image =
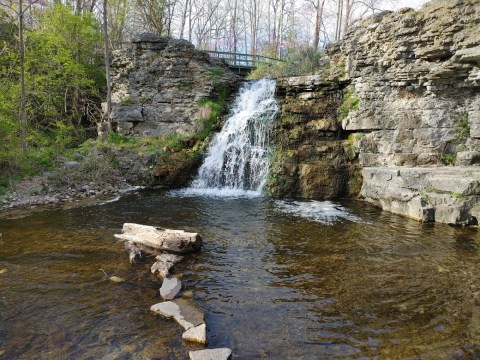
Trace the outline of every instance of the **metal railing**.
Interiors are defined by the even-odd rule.
[[[206,52],[210,54],[213,57],[224,59],[228,64],[230,66],[249,69],[254,69],[258,67],[258,65],[263,64],[272,65],[276,63],[281,62],[282,60],[264,56],[258,55],[247,54],[207,50]]]

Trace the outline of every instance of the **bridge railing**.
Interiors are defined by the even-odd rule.
[[[224,59],[230,66],[249,68],[257,68],[261,64],[273,65],[283,60],[281,60],[269,57],[258,55],[247,54],[227,52],[217,51],[210,51],[205,51],[213,57]]]

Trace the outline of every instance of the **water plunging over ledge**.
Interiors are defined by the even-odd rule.
[[[191,188],[184,190],[184,194],[191,194],[223,196],[260,196],[265,184],[269,166],[269,142],[274,122],[278,112],[278,106],[275,99],[275,80],[263,79],[258,81],[245,83],[241,88],[232,106],[230,114],[221,131],[215,135],[209,148],[207,155]]]

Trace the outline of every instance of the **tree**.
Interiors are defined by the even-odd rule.
[[[19,116],[22,126],[22,149],[24,155],[27,151],[27,144],[26,140],[27,134],[26,127],[27,129],[26,103],[25,84],[25,56],[24,33],[24,18],[26,11],[28,11],[30,7],[40,0],[29,1],[28,5],[24,7],[24,3],[23,0],[18,0],[18,10],[13,7],[13,3],[7,4],[3,2],[0,2],[0,5],[8,8],[12,11],[17,14],[18,20],[18,45],[20,52],[20,78],[21,94],[19,112]]]
[[[106,117],[109,122],[111,111],[111,89],[110,68],[109,45],[108,34],[108,16],[107,12],[108,6],[108,0],[103,0],[103,24],[104,46],[105,72],[106,79],[107,93],[107,112]]]

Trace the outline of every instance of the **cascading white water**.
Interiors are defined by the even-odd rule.
[[[205,160],[200,169],[197,177],[192,184],[189,192],[223,196],[254,195],[260,195],[267,178],[269,163],[269,142],[275,118],[278,112],[278,108],[275,98],[275,81],[270,79],[263,79],[258,81],[246,83],[242,86],[233,104],[230,114],[221,131],[215,135],[209,147]]]

